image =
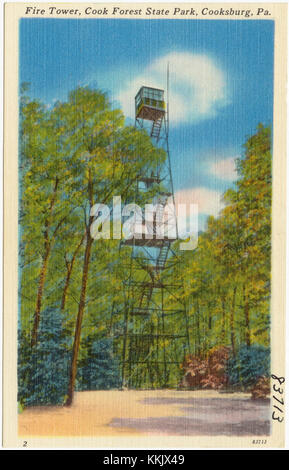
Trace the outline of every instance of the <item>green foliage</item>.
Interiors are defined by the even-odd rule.
[[[18,403],[23,407],[26,401],[30,394],[31,381],[30,380],[32,363],[31,365],[31,340],[24,332],[19,329],[18,336],[18,353],[17,357],[18,361]]]
[[[107,95],[101,91],[83,87],[73,90],[66,101],[56,103],[50,110],[38,101],[29,99],[25,85],[20,102],[20,268],[20,323],[18,365],[19,377],[19,400],[21,404],[62,403],[66,393],[68,372],[77,315],[82,301],[84,312],[81,328],[81,343],[79,360],[78,387],[83,390],[117,387],[119,382],[119,362],[122,352],[123,314],[126,301],[122,284],[129,278],[128,263],[132,251],[129,247],[119,250],[119,240],[96,240],[89,246],[89,232],[91,224],[90,209],[97,201],[111,206],[113,196],[120,195],[124,203],[135,202],[141,205],[150,202],[159,188],[152,187],[148,193],[135,192],[138,176],[154,171],[164,163],[166,156],[164,151],[155,147],[147,133],[126,125],[121,111],[113,108]],[[244,155],[237,161],[237,175],[235,185],[224,194],[225,207],[217,218],[209,217],[206,230],[199,235],[198,248],[193,251],[179,251],[177,241],[174,248],[181,262],[179,267],[168,258],[167,268],[161,275],[162,282],[173,285],[184,281],[184,292],[173,290],[168,293],[170,310],[178,309],[180,301],[186,303],[192,352],[203,357],[213,347],[222,345],[230,346],[236,358],[244,346],[253,350],[257,344],[268,349],[270,341],[271,174],[271,130],[260,125],[255,135],[249,138],[244,147]],[[167,360],[173,361],[185,351],[176,351],[172,341],[160,339],[157,347],[161,350],[166,347]],[[134,370],[139,382],[157,384],[162,371],[151,370],[151,378],[144,378],[141,370]],[[153,315],[148,319],[141,319],[143,331],[147,334],[156,330],[158,320]],[[179,316],[167,316],[166,323],[169,332],[177,331]],[[152,362],[156,356],[154,349],[144,350],[138,355],[143,362],[149,354]],[[182,372],[177,363],[174,370],[176,385]],[[31,337],[37,329],[37,343],[31,348]],[[111,317],[112,306],[117,314]],[[37,314],[41,321],[37,325]]]
[[[68,370],[70,358],[69,348],[69,344],[63,328],[62,315],[60,311],[54,308],[47,308],[43,313],[40,323],[38,340],[37,344],[32,350],[26,338],[22,337],[19,342],[19,364],[18,368],[19,372],[19,383],[18,390],[20,403],[26,405],[44,405],[51,404],[56,405],[63,404],[68,384]]]
[[[112,340],[108,338],[98,340],[89,336],[85,342],[86,352],[85,358],[80,362],[78,370],[78,383],[77,390],[105,390],[113,388],[118,388],[120,385],[120,365],[113,353],[113,347]]]
[[[253,345],[249,348],[243,345],[240,349],[235,357],[231,356],[228,361],[226,372],[228,376],[229,384],[233,386],[243,387],[246,388],[256,383],[257,379],[263,376],[269,377],[270,373],[270,349],[260,345]]]
[[[21,414],[23,411],[24,410],[24,406],[19,402],[18,403],[18,414]]]
[[[76,315],[84,292],[84,318],[81,326],[83,340],[91,335],[106,337],[110,326],[110,313],[113,302],[123,305],[122,282],[125,271],[119,263],[118,240],[99,240],[93,243],[87,257],[87,247],[90,243],[91,207],[98,202],[111,205],[113,196],[120,195],[124,201],[142,202],[140,197],[135,201],[134,184],[141,173],[154,170],[164,162],[166,155],[164,151],[155,147],[147,133],[125,125],[122,111],[112,108],[106,93],[85,87],[72,91],[66,102],[57,102],[53,108],[49,109],[25,95],[28,87],[23,87],[20,103],[20,174],[21,178],[20,223],[21,282],[20,286],[21,306],[20,317],[21,335],[29,340],[19,340],[21,361],[25,359],[25,364],[19,365],[19,395],[30,404],[43,400],[38,393],[29,399],[27,380],[33,372],[35,380],[41,372],[37,363],[42,342],[40,324],[47,311],[55,305],[61,310],[72,343],[74,335]],[[82,348],[82,353],[87,357],[93,350]],[[71,354],[71,346],[67,347],[67,352]],[[156,191],[152,190],[150,195],[151,199]],[[57,397],[49,400],[57,401]]]
[[[185,287],[185,297],[189,310],[191,336],[194,341],[194,353],[204,355],[212,347],[220,345],[230,346],[236,352],[244,342],[249,347],[257,343],[269,348],[270,338],[270,267],[271,245],[271,146],[270,129],[260,125],[256,134],[249,139],[244,147],[245,155],[237,161],[238,177],[234,187],[226,192],[224,196],[225,207],[217,218],[209,217],[206,231],[199,235],[197,250],[181,254],[184,268],[179,277],[184,279]]]

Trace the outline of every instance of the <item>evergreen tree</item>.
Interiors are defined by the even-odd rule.
[[[21,395],[20,401],[27,405],[59,405],[64,403],[68,382],[68,371],[70,354],[68,348],[67,338],[63,326],[61,311],[52,307],[46,309],[43,313],[40,323],[37,343],[32,349],[31,357],[28,359],[27,348],[26,343],[26,354],[23,354],[23,346],[21,351],[22,363],[20,367],[19,391]],[[23,359],[29,360],[27,364],[24,364]]]
[[[113,353],[111,338],[97,339],[90,337],[85,341],[86,351],[86,356],[80,363],[78,370],[78,375],[77,380],[78,386],[78,390],[105,390],[113,388],[118,388],[120,385],[120,365]]]

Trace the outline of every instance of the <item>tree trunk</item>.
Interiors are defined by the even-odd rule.
[[[244,285],[243,289],[244,297],[244,307],[245,327],[245,341],[247,346],[249,347],[251,346],[250,333],[250,311],[248,298],[246,294],[246,290]]]
[[[77,370],[77,363],[80,341],[82,321],[84,312],[86,295],[87,283],[91,250],[93,240],[90,234],[90,227],[88,227],[86,238],[86,244],[84,260],[83,268],[82,281],[79,306],[77,318],[75,332],[70,373],[70,377],[68,391],[68,397],[65,404],[69,407],[72,403]]]
[[[41,269],[39,279],[35,310],[34,317],[34,322],[32,332],[31,345],[32,347],[36,344],[37,340],[38,332],[40,321],[40,315],[42,302],[43,292],[49,257],[51,250],[51,237],[49,240],[49,230],[51,223],[51,216],[52,216],[56,198],[59,182],[59,178],[56,176],[55,180],[52,197],[50,204],[47,218],[45,220],[44,243],[44,255]],[[60,224],[56,227],[59,228]],[[57,228],[54,234],[55,235]]]
[[[199,303],[197,299],[196,304],[196,318],[197,336],[197,355],[200,355],[201,351],[201,346],[200,329],[200,312]]]
[[[61,303],[61,310],[64,310],[65,308],[65,306],[67,294],[68,289],[71,275],[72,270],[72,266],[70,265],[67,269],[67,271],[64,288],[63,291]]]
[[[35,345],[37,341],[38,332],[40,320],[40,315],[42,302],[43,292],[48,263],[48,261],[50,254],[50,250],[51,246],[49,242],[46,246],[45,252],[40,273],[38,287],[34,317],[34,321],[32,333],[31,346]]]
[[[251,345],[250,330],[250,310],[248,298],[246,294],[246,291],[244,286],[244,307],[245,325],[245,340],[248,347],[248,349]]]
[[[75,334],[73,346],[70,374],[68,390],[68,397],[65,404],[66,406],[70,406],[72,404],[77,371],[77,362],[79,350],[82,322],[84,311],[85,305],[87,284],[89,267],[90,258],[93,239],[91,236],[90,231],[91,225],[93,221],[93,217],[89,216],[89,221],[86,227],[86,243],[84,259],[82,279],[80,298],[77,318],[76,323]],[[94,204],[93,199],[93,182],[91,170],[89,170],[88,187],[88,194],[90,206],[90,211]],[[112,191],[103,199],[103,203],[105,203],[111,195]]]
[[[231,339],[231,343],[233,356],[235,356],[236,349],[235,342],[235,327],[234,323],[235,319],[235,310],[236,296],[237,288],[235,285],[233,292],[232,306],[230,316],[230,321]]]
[[[212,317],[211,306],[211,302],[209,302],[207,303],[208,313],[208,329],[211,330],[212,328]]]
[[[222,327],[221,336],[221,340],[223,344],[224,346],[225,344],[226,337],[225,324],[226,317],[225,306],[225,297],[222,297],[221,301],[222,307]]]
[[[78,253],[83,243],[85,235],[83,235],[79,244],[76,249],[70,262],[67,261],[65,256],[67,271],[64,288],[63,291],[61,305],[61,310],[64,310],[65,307],[67,294],[71,276],[75,260]]]

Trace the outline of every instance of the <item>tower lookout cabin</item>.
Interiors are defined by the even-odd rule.
[[[152,121],[156,121],[163,118],[165,114],[164,90],[148,87],[143,86],[140,89],[135,98],[135,113],[136,119],[143,119]]]

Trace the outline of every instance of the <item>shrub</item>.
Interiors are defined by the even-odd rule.
[[[112,341],[108,338],[99,340],[91,338],[87,338],[86,345],[87,346],[85,358],[81,362],[78,372],[78,384],[77,388],[80,390],[105,390],[119,387],[120,383],[119,362],[114,358],[112,347]]]
[[[30,394],[30,390],[29,383],[30,385],[31,363],[31,350],[30,341],[29,337],[24,333],[26,332],[19,331],[18,338],[18,370],[18,401],[22,408]]]
[[[67,392],[68,382],[68,374],[70,357],[62,324],[62,313],[58,309],[54,309],[50,307],[42,312],[39,328],[37,344],[32,348],[28,346],[27,339],[19,342],[19,347],[18,390],[20,403],[27,405],[56,405],[63,404]]]
[[[228,379],[229,385],[236,387],[247,388],[255,384],[259,377],[268,377],[270,374],[270,349],[260,345],[253,345],[250,347],[244,345],[239,350],[235,357],[231,356],[230,357],[227,363],[226,372]]]

